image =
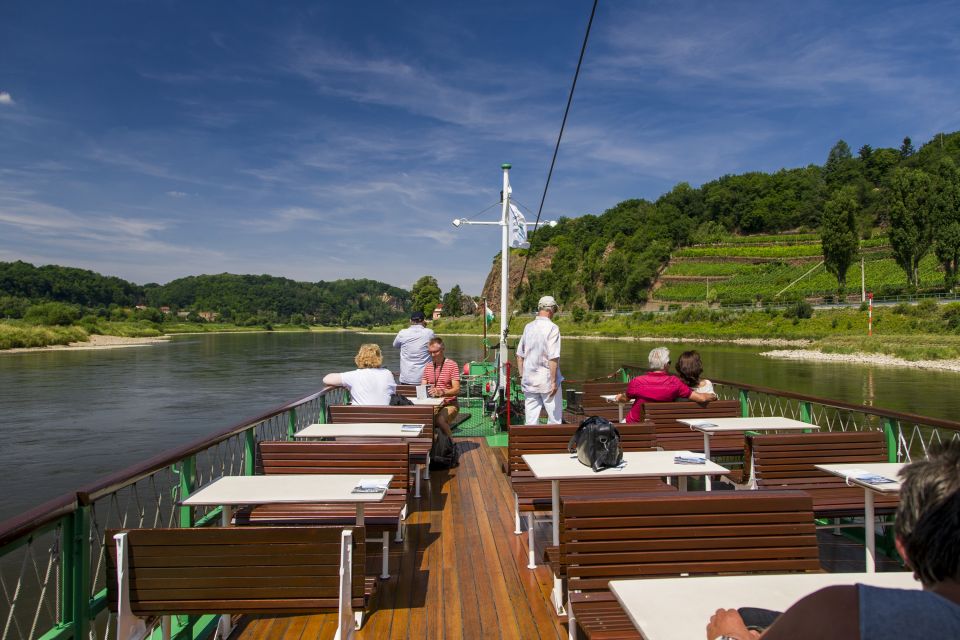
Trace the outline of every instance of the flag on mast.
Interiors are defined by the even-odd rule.
[[[528,249],[530,245],[527,239],[527,231],[526,222],[524,216],[514,204],[510,203],[510,247],[515,248]]]
[[[490,306],[485,305],[485,318],[487,325],[490,325],[493,321],[495,317],[493,311],[488,307]]]

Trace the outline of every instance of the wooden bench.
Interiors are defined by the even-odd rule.
[[[117,639],[139,639],[150,637],[151,619],[160,615],[164,638],[170,638],[170,616],[180,614],[309,614],[338,612],[337,638],[349,638],[360,627],[376,586],[376,578],[365,578],[364,527],[211,527],[207,528],[110,530],[106,531],[107,607],[117,614]]]
[[[397,542],[402,541],[402,523],[406,515],[409,461],[408,443],[394,440],[387,442],[300,442],[270,441],[258,442],[256,452],[256,467],[259,474],[391,474],[393,478],[382,501],[365,505],[364,524],[368,534],[379,533],[382,538],[382,578],[389,578],[389,532],[395,528]],[[234,521],[239,525],[353,525],[356,521],[356,509],[353,503],[318,503],[314,504],[267,504],[237,509]]]
[[[833,432],[754,435],[747,437],[746,463],[759,490],[797,489],[805,491],[812,496],[814,513],[819,517],[848,517],[864,515],[864,493],[863,488],[848,486],[844,479],[815,468],[815,464],[868,463],[888,461],[884,433],[879,431]],[[878,494],[874,497],[876,513],[883,515],[893,513],[899,501],[898,495]]]
[[[399,382],[396,386],[396,393],[405,397],[410,398],[415,398],[417,385],[409,384],[399,384]]]
[[[678,422],[678,419],[702,419],[736,417],[741,416],[741,408],[738,401],[730,400],[717,400],[704,404],[688,402],[643,403],[643,419],[654,423],[658,446],[664,450],[703,452],[703,433],[691,429],[689,425]],[[711,436],[711,457],[735,456],[738,460],[743,455],[745,446],[744,431],[718,434]],[[730,470],[728,477],[734,482],[740,482],[742,478],[742,470]]]
[[[570,439],[576,431],[579,425],[510,425],[508,443],[508,470],[514,495],[515,533],[521,534],[520,513],[527,513],[529,566],[535,566],[533,517],[536,511],[548,511],[552,509],[552,490],[550,480],[537,480],[521,457],[528,454],[567,453]],[[613,483],[604,479],[567,480],[560,482],[561,495],[606,495],[614,491],[621,493],[627,492],[674,491],[672,487],[655,478],[625,478]],[[624,424],[616,424],[621,438],[621,446],[624,451],[651,451],[655,448],[653,425],[649,423]],[[547,552],[551,558],[557,554]]]
[[[430,453],[433,442],[434,416],[434,406],[389,406],[333,405],[328,408],[330,422],[337,424],[356,422],[382,422],[394,424],[425,424],[420,437],[407,439],[410,444],[410,461],[415,470],[415,497],[420,498],[420,474],[422,469],[424,479],[430,479],[429,471]]]
[[[700,492],[563,499],[560,558],[568,580],[568,619],[572,636],[582,632],[587,638],[641,638],[607,586],[610,580],[652,577],[766,572],[775,573],[820,571],[816,532],[813,519],[811,498],[800,491],[759,493],[760,492]]]
[[[619,422],[619,404],[607,402],[601,395],[614,395],[625,392],[627,383],[623,382],[583,382],[583,395],[580,403],[584,415],[596,415],[606,418],[612,422]],[[625,415],[628,408],[624,407]]]

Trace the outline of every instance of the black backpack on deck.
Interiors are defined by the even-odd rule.
[[[430,453],[430,470],[443,469],[447,469],[458,466],[459,462],[459,453],[456,445],[450,437],[440,430],[435,430],[434,435],[434,439]]]
[[[617,466],[622,462],[623,456],[619,433],[615,426],[605,419],[597,416],[590,416],[583,421],[568,443],[568,452],[572,453],[576,451],[577,458],[580,462],[596,471]]]

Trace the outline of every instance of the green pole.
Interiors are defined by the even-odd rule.
[[[802,401],[800,404],[800,421],[807,423],[812,423],[812,404],[808,401]]]
[[[256,443],[255,430],[252,426],[244,432],[244,475],[254,475],[255,467],[255,449]]]
[[[180,464],[179,485],[179,495],[181,501],[189,497],[196,485],[196,460],[193,455],[182,460]],[[179,509],[180,528],[189,528],[193,526],[193,509],[189,506],[181,505]]]
[[[288,413],[289,418],[288,423],[287,434],[288,440],[294,440],[294,436],[296,432],[296,409],[290,409]]]
[[[75,558],[76,546],[74,541],[75,535],[76,513],[72,513],[62,519],[61,540],[62,550],[60,580],[61,585],[60,604],[60,618],[57,625],[62,629],[74,623],[74,588]]]
[[[883,418],[883,429],[886,437],[888,458],[888,462],[898,462],[897,449],[897,444],[896,431],[893,420],[889,418]]]
[[[748,399],[748,391],[745,389],[739,389],[739,396],[741,408],[741,413],[742,417],[750,417],[750,409]]]
[[[71,578],[72,584],[70,590],[71,601],[70,606],[75,638],[86,638],[89,633],[90,612],[91,562],[90,538],[91,534],[91,506],[87,496],[77,494],[81,501],[73,515],[71,529]]]

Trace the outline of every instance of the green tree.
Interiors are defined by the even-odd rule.
[[[884,207],[890,223],[889,237],[894,256],[898,264],[905,272],[909,284],[915,288],[918,284],[920,262],[932,246],[934,228],[933,181],[930,175],[915,169],[898,168],[891,176],[889,187],[884,195]]]
[[[905,137],[902,142],[902,144],[899,151],[901,158],[905,159],[910,157],[915,154],[915,149],[913,145],[910,137]]]
[[[844,140],[840,139],[831,149],[823,169],[824,180],[830,188],[841,186],[849,182],[856,172],[856,166],[849,146]]]
[[[457,317],[463,315],[462,299],[463,293],[458,283],[443,297],[443,311],[445,316],[452,317]]]
[[[840,295],[844,294],[847,271],[855,259],[859,248],[859,238],[856,221],[859,207],[855,186],[846,186],[836,191],[826,204],[821,218],[821,238],[825,267],[837,280]]]
[[[411,290],[411,295],[413,302],[413,309],[422,311],[429,318],[439,302],[441,297],[441,290],[435,277],[429,275],[425,275],[416,281]]]
[[[944,270],[946,287],[951,289],[955,286],[960,258],[960,172],[954,162],[949,158],[944,158],[938,168],[938,174],[935,181],[934,219],[935,233],[935,253]]]

